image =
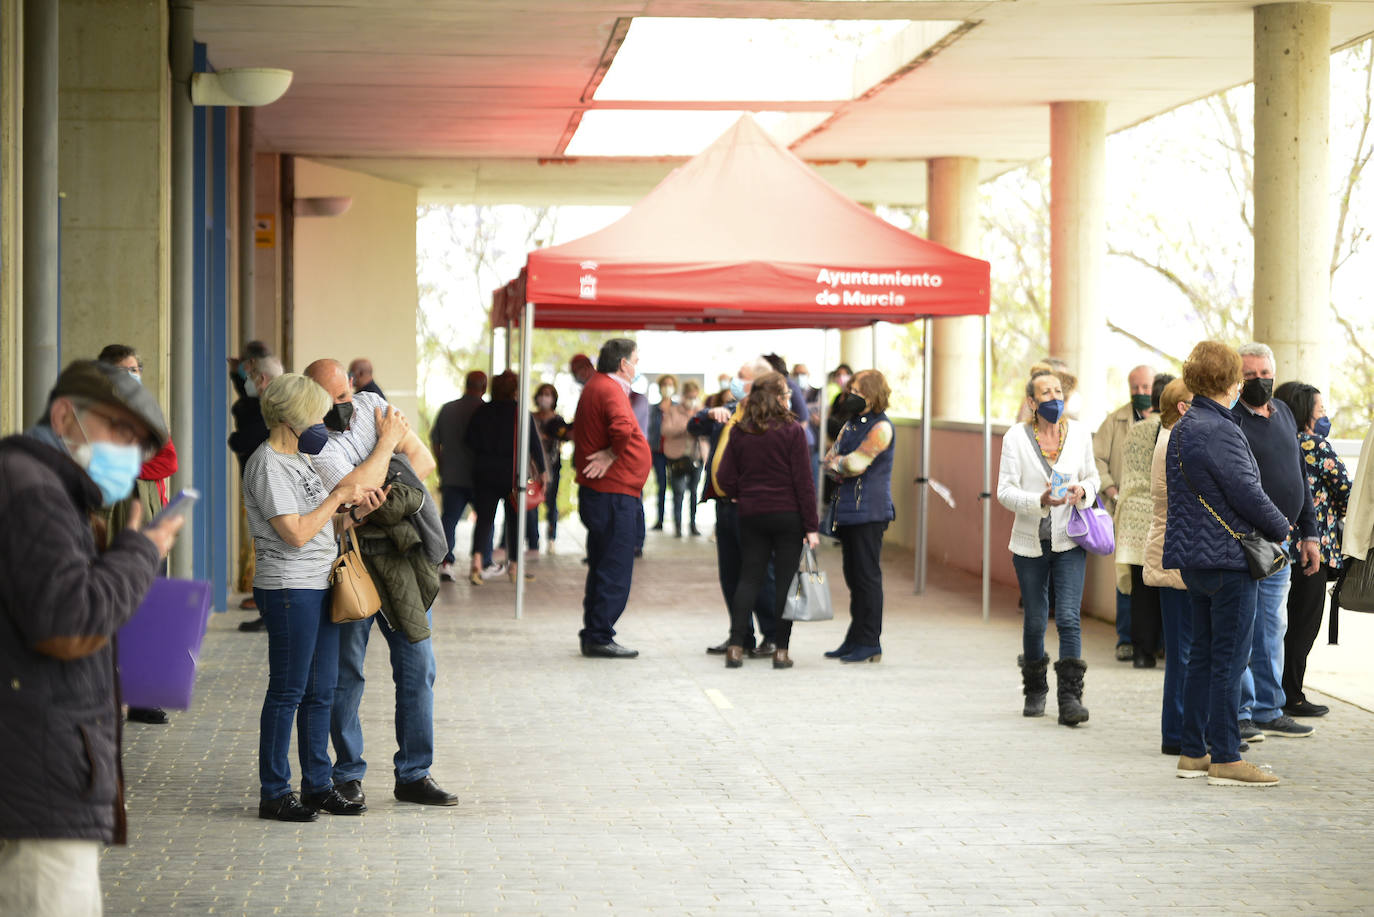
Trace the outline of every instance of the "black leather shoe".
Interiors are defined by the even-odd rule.
[[[624,647],[612,641],[606,644],[598,644],[588,641],[583,641],[581,645],[582,656],[597,658],[605,658],[626,659],[638,657],[638,651]]]
[[[338,795],[347,801],[360,804],[365,803],[365,794],[362,788],[362,783],[361,779],[356,779],[340,782],[335,782],[334,788]]]
[[[754,648],[748,650],[748,655],[752,658],[771,658],[777,649],[776,645],[772,641],[766,640]]]
[[[238,626],[239,632],[257,632],[265,629],[265,620],[260,616],[247,621],[241,622]]]
[[[1314,704],[1305,700],[1295,704],[1287,705],[1283,708],[1284,712],[1290,716],[1301,717],[1320,717],[1329,713],[1329,707],[1325,705]],[[130,712],[132,717],[132,707]]]
[[[707,648],[705,653],[712,655],[724,655],[728,647],[729,643],[728,639],[718,644]]]
[[[356,816],[368,811],[365,803],[349,801],[339,794],[332,786],[329,790],[312,793],[303,793],[301,801],[305,807],[319,811],[323,811],[333,815]]]
[[[459,802],[458,797],[441,789],[429,775],[418,780],[406,783],[397,782],[394,791],[395,798],[400,801],[424,805],[443,806],[456,806]]]
[[[163,725],[168,724],[169,720],[165,711],[161,708],[143,708],[130,706],[128,710],[128,721],[157,725]]]
[[[290,793],[276,799],[259,802],[259,819],[279,820],[289,822],[310,822],[318,819],[317,810],[303,806],[294,793]]]

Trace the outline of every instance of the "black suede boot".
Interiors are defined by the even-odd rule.
[[[1025,699],[1023,717],[1039,717],[1044,715],[1048,691],[1047,674],[1050,658],[1046,656],[1040,660],[1029,665],[1021,663],[1021,669]]]
[[[1089,719],[1089,711],[1081,704],[1086,663],[1081,659],[1062,659],[1054,664],[1057,680],[1057,695],[1059,712],[1058,721],[1062,725],[1075,726]]]

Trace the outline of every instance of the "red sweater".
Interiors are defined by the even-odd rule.
[[[573,427],[574,456],[573,460],[577,483],[600,492],[640,496],[650,471],[651,459],[649,445],[632,411],[628,396],[619,381],[599,371],[588,380],[577,403]],[[582,472],[591,454],[610,447],[617,457],[602,478],[587,478]]]
[[[740,517],[778,512],[799,512],[805,532],[819,531],[815,485],[811,477],[810,457],[804,430],[798,422],[772,427],[761,433],[750,433],[738,425],[733,429],[716,473],[716,480],[727,495],[738,501]]]

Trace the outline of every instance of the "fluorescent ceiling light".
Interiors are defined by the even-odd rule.
[[[585,113],[564,154],[570,157],[617,156],[629,157],[692,156],[702,150],[727,130],[744,113],[740,111],[632,110],[592,110]],[[759,124],[781,143],[788,146],[830,116],[831,112],[764,112],[753,113]]]
[[[912,23],[906,20],[781,20],[636,17],[608,72],[594,93],[595,100],[683,101],[850,100],[869,88],[860,72],[860,61],[895,41]],[[958,23],[941,23],[946,33]]]

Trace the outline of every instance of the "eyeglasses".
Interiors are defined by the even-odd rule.
[[[99,418],[112,435],[113,439],[121,445],[137,445],[145,461],[152,456],[153,451],[146,446],[141,429],[128,421],[91,407],[87,407],[82,410],[88,416],[94,416]]]

